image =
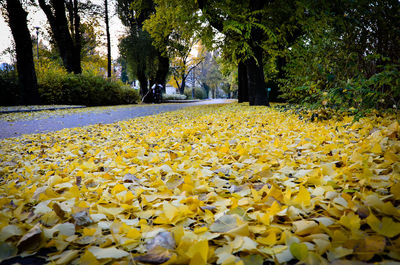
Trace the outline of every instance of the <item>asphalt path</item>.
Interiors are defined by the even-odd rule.
[[[159,105],[155,104],[140,106],[136,106],[124,108],[111,109],[107,109],[101,112],[82,111],[78,113],[72,113],[67,115],[61,116],[56,115],[45,119],[27,120],[11,121],[13,122],[4,121],[0,121],[0,139],[16,137],[26,134],[42,133],[61,130],[65,128],[73,128],[96,124],[107,124],[119,121],[131,119],[136,117],[153,115],[165,112],[178,110],[186,107],[211,104],[222,104],[229,103],[232,101],[220,99],[211,100],[188,103],[164,104]]]

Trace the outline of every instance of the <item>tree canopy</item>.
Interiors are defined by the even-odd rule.
[[[257,0],[234,1],[230,0],[119,0],[114,2],[119,17],[126,29],[126,35],[119,40],[121,58],[118,62],[124,62],[124,81],[128,73],[131,80],[138,79],[143,100],[154,83],[164,86],[172,75],[180,93],[184,93],[187,78],[203,58],[194,54],[199,42],[210,52],[215,51],[220,55],[218,70],[222,70],[224,78],[229,77],[230,91],[237,86],[238,102],[247,102],[251,105],[269,105],[269,101],[284,100],[314,107],[349,108],[397,107],[400,102],[399,80],[400,34],[400,2],[395,0],[359,1],[342,0],[332,2],[304,0],[295,1]],[[82,62],[92,56],[99,45],[95,40],[97,22],[93,22],[93,14],[103,17],[102,8],[89,1],[66,0],[62,1],[38,0],[39,5],[45,13],[50,26],[51,36],[63,65],[69,72],[82,73]],[[108,74],[111,69],[111,58],[108,58]]]

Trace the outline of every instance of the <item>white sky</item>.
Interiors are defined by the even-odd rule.
[[[118,17],[115,13],[113,5],[109,4],[110,27],[110,31],[112,48],[112,58],[115,59],[118,57],[118,39],[124,34],[125,30]],[[1,53],[8,48],[12,46],[12,37],[11,32],[3,16],[4,15],[0,15],[0,63],[6,62],[9,63],[13,61],[13,58],[10,58],[10,55],[5,55]],[[36,31],[34,27],[39,26],[41,32],[38,39],[40,39],[45,30],[46,25],[47,21],[46,17],[42,10],[38,7],[28,13],[28,25],[31,35],[36,35]],[[93,2],[98,4],[103,5],[103,0],[94,0]],[[104,34],[105,39],[105,27],[103,24],[102,27]],[[105,52],[106,47],[104,47]]]

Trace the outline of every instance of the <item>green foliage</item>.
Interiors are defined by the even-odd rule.
[[[201,47],[198,51],[200,55],[194,56],[191,54],[202,35],[206,34],[207,30],[202,24],[202,19],[199,13],[194,11],[198,10],[196,1],[166,0],[154,0],[156,12],[149,17],[144,23],[144,29],[150,33],[153,40],[153,45],[165,56],[171,58],[171,73],[180,93],[184,93],[185,83],[186,79],[189,74],[202,60]]]
[[[183,100],[187,99],[187,96],[186,95],[176,94],[162,94],[162,98],[164,101],[169,100]]]
[[[137,103],[139,97],[137,91],[123,84],[119,81],[115,81],[111,79],[104,79],[103,77],[89,74],[77,74],[64,73],[61,71],[46,71],[39,76],[39,92],[45,104],[68,104],[94,106],[106,105],[127,104]]]
[[[5,106],[10,105],[14,105],[18,103],[20,89],[19,88],[17,75],[16,70],[9,66],[0,71],[0,105]]]
[[[194,99],[204,99],[208,98],[208,96],[206,92],[203,88],[199,87],[195,87],[194,94]],[[184,92],[184,94],[187,98],[192,99],[192,88],[186,88]]]
[[[106,105],[129,104],[138,102],[139,98],[138,92],[130,87],[125,85],[121,81],[117,81],[110,79],[104,79],[103,77],[87,73],[77,75],[71,73],[67,73],[65,69],[55,64],[50,64],[53,66],[46,69],[41,68],[38,72],[38,79],[39,93],[43,104],[68,104],[94,106]],[[19,87],[18,87],[16,70],[6,69],[0,72],[0,105],[14,105],[18,104]]]
[[[128,86],[124,85],[121,81],[117,81],[110,79],[105,79],[101,76],[87,72],[77,75],[68,72],[60,65],[55,62],[42,60],[37,72],[39,92],[43,104],[72,104],[92,106],[106,105],[129,104],[138,102],[139,98],[137,91]],[[6,68],[0,72],[0,105],[14,105],[18,104],[19,89],[18,84],[16,71],[11,68]]]
[[[341,110],[353,109],[357,113],[363,113],[373,108],[393,108],[397,109],[400,102],[400,67],[399,63],[400,55],[394,47],[400,46],[400,38],[393,32],[400,30],[392,22],[396,16],[400,20],[400,15],[392,12],[395,7],[388,5],[383,1],[379,1],[379,5],[369,5],[363,2],[357,3],[345,2],[341,8],[331,7],[327,4],[320,9],[313,7],[308,17],[303,17],[302,28],[304,33],[286,52],[286,77],[281,79],[281,86],[282,96],[290,102],[301,103],[313,108],[328,107]],[[367,25],[379,24],[379,29]],[[385,35],[394,36],[389,40]],[[356,4],[358,9],[353,9]],[[386,20],[381,16],[387,16]]]
[[[38,80],[39,92],[40,96],[44,103],[54,104],[59,103],[64,101],[64,97],[63,84],[65,79],[68,75],[67,71],[60,65],[56,62],[49,60],[42,59],[39,65],[37,65],[37,72],[36,70]],[[65,103],[67,105],[67,99]]]
[[[132,32],[127,36],[121,40],[119,47],[120,52],[122,56],[126,61],[128,67],[128,71],[131,79],[139,79],[142,74],[148,77],[154,77],[156,73],[157,68],[157,51],[152,44],[152,39],[148,32],[139,29],[136,33]]]
[[[196,2],[192,0],[188,1],[174,0],[155,0],[156,7],[156,11],[149,19],[144,22],[144,29],[150,33],[154,41],[154,45],[162,52],[166,53],[170,59],[187,56],[190,51],[205,29],[201,24],[202,22],[200,15],[195,12],[197,8]]]

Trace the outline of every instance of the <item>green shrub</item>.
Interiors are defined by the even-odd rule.
[[[77,75],[69,73],[60,65],[56,62],[44,58],[36,67],[39,94],[43,104],[66,104],[96,106],[105,105],[128,104],[137,103],[139,100],[139,92],[124,84],[119,80],[107,79],[87,71],[85,73]],[[0,71],[0,105],[14,105],[18,104],[19,94],[19,89],[16,71],[11,66]]]
[[[386,57],[376,50],[368,48],[368,52],[362,50],[367,48],[358,44],[353,47],[353,40],[343,40],[343,34],[336,28],[328,16],[317,21],[305,21],[303,26],[309,36],[300,37],[285,54],[287,63],[284,68],[285,74],[282,78],[280,88],[282,95],[288,102],[299,103],[311,108],[329,108],[340,110],[354,109],[354,113],[363,113],[372,109],[389,108],[398,108],[400,101],[400,67],[398,58]]]
[[[165,100],[184,100],[188,97],[186,95],[176,94],[162,94],[162,99]]]
[[[105,79],[102,77],[86,73],[86,74],[77,75],[64,72],[56,69],[57,70],[42,72],[39,77],[39,92],[44,103],[45,104],[70,104],[77,105],[98,106],[105,105],[128,104],[136,103],[140,98],[137,91],[125,85],[121,82],[110,79]]]
[[[66,96],[69,92],[63,90],[63,85],[68,74],[65,69],[55,64],[53,64],[46,67],[43,62],[38,68],[37,73],[39,94],[44,105],[45,104],[69,104],[68,100],[65,100]]]
[[[195,87],[195,90],[194,99],[206,99],[207,97],[206,91],[202,88],[198,87]],[[192,99],[192,88],[186,88],[184,92],[187,98]]]
[[[9,105],[15,105],[18,103],[20,92],[18,84],[17,74],[15,70],[14,70],[10,67],[6,67],[5,69],[1,70],[0,71],[0,105],[4,106]]]

